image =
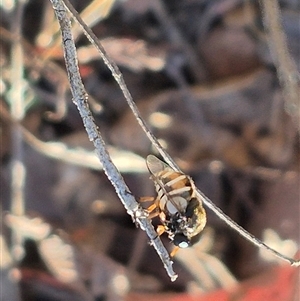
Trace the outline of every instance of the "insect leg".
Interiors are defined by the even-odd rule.
[[[159,237],[160,236],[165,232],[165,227],[162,225],[158,225],[156,231]]]
[[[171,258],[175,256],[175,255],[179,249],[179,246],[175,246],[171,253],[170,252],[170,256]]]
[[[141,202],[153,202],[153,204],[151,205],[146,209],[149,215],[148,217],[151,219],[159,215],[159,203],[157,198],[151,197],[142,197],[138,200]]]
[[[139,200],[139,202],[154,202],[155,200],[155,198],[153,197],[140,197]]]

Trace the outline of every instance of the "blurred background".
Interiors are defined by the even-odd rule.
[[[72,100],[65,68],[59,29],[50,1],[32,0],[15,1],[1,0],[0,59],[1,68],[0,147],[1,227],[1,301],[59,300],[169,300],[250,300],[299,301],[299,271],[253,246],[228,227],[207,209],[208,222],[199,242],[192,248],[178,251],[174,259],[174,268],[180,277],[172,284],[144,232],[137,228],[120,203],[113,188],[102,171]],[[288,101],[283,95],[276,71],[274,59],[268,45],[269,32],[264,29],[262,13],[258,1],[244,0],[121,0],[78,1],[71,2],[100,40],[109,55],[118,65],[142,115],[166,150],[184,171],[192,177],[199,188],[230,217],[251,233],[286,256],[294,257],[300,244],[299,135],[298,120],[292,116],[300,107],[288,108]],[[88,93],[90,106],[113,160],[136,198],[156,195],[145,164],[145,156],[156,151],[138,125],[127,105],[121,92],[99,55],[74,22],[74,31],[81,75]],[[296,0],[281,0],[280,5],[282,26],[287,37],[286,45],[298,71],[300,67],[300,3]],[[173,246],[164,234],[162,239],[169,252]],[[160,220],[154,219],[153,223],[156,227]]]

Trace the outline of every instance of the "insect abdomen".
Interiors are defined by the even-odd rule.
[[[192,194],[192,187],[189,178],[184,174],[172,171],[163,171],[157,173],[155,181],[155,187],[158,194],[159,204],[160,208],[163,212],[166,208],[171,215],[176,213],[180,210],[180,213],[184,213],[186,209],[188,203],[191,198]]]

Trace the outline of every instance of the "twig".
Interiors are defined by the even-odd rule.
[[[88,168],[95,170],[103,170],[102,166],[94,152],[86,149],[78,148],[72,148],[63,142],[53,141],[49,141],[45,142],[39,139],[24,127],[16,120],[11,116],[3,104],[0,102],[0,118],[5,122],[17,127],[21,130],[24,140],[34,149],[43,155],[57,160],[77,166]],[[147,169],[143,158],[131,152],[119,150],[109,147],[109,151],[111,152],[111,156],[117,167],[120,172],[127,173],[131,172],[138,173],[143,173],[147,171]]]
[[[194,49],[190,45],[187,40],[177,27],[171,15],[168,13],[164,3],[162,0],[157,0],[152,7],[152,9],[163,26],[167,37],[174,45],[185,53],[187,61],[189,67],[193,73],[197,82],[204,81],[207,77],[206,71],[203,65],[199,59],[198,59]]]
[[[167,163],[176,171],[182,172],[178,166],[157,140],[146,123],[141,116],[139,110],[134,102],[121,73],[117,66],[109,57],[99,41],[91,29],[87,27],[76,11],[69,2],[68,0],[62,0],[73,15],[82,28],[87,37],[90,41],[98,50],[104,62],[110,70],[114,78],[122,91],[125,98],[137,121],[149,139]],[[268,246],[244,229],[235,222],[220,209],[196,187],[196,194],[210,210],[211,210],[231,228],[237,232],[251,243],[272,253],[283,260],[288,262],[292,265],[296,266],[300,266],[300,260],[295,260],[281,254]]]
[[[13,117],[19,121],[23,119],[25,113],[24,96],[24,61],[23,48],[20,42],[21,40],[21,31],[23,19],[24,6],[25,4],[23,0],[16,3],[14,17],[11,24],[14,37],[14,41],[12,42],[11,57],[12,64],[11,71],[11,88],[9,92],[10,110]],[[24,215],[25,208],[24,197],[24,190],[26,170],[23,161],[23,150],[22,133],[18,128],[14,127],[12,130],[12,148],[11,171],[11,190],[12,194],[11,199],[11,213],[18,216]],[[24,256],[23,239],[17,231],[13,231],[12,238],[12,252],[16,260],[20,260]]]
[[[127,211],[132,217],[148,235],[152,244],[156,250],[162,261],[166,270],[172,281],[176,280],[177,276],[173,270],[172,266],[172,262],[167,251],[163,245],[146,214],[129,190],[122,177],[115,166],[112,162],[106,149],[104,142],[92,116],[87,101],[87,95],[80,77],[76,55],[76,50],[72,36],[71,31],[70,21],[63,4],[60,0],[51,0],[52,4],[61,27],[65,59],[66,65],[71,86],[71,91],[73,96],[73,100],[77,107],[81,116],[90,141],[92,141],[95,147],[97,155],[103,166],[104,171],[114,187],[119,197]]]
[[[296,65],[289,53],[287,45],[287,40],[281,24],[280,6],[277,0],[260,0],[260,4],[262,8],[264,23],[267,33],[269,46],[277,71],[279,80],[282,87],[285,100],[285,110],[292,117],[299,131],[300,129],[300,76],[296,68]]]
[[[108,55],[98,39],[93,32],[85,23],[69,1],[67,0],[62,0],[68,9],[75,18],[82,28],[85,34],[91,43],[95,46],[104,62],[111,72],[114,78],[118,84],[123,94],[137,121],[148,137],[149,139],[159,152],[164,158],[167,163],[175,170],[180,171],[180,170],[172,158],[166,152],[157,140],[145,122],[140,116],[141,116],[137,107],[125,83],[123,76],[118,67],[113,60],[110,59],[109,55]]]

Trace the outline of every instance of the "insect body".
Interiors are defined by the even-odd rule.
[[[174,245],[180,248],[186,248],[196,243],[199,239],[199,234],[203,229],[206,223],[206,214],[200,199],[195,196],[195,187],[194,183],[190,177],[182,173],[174,171],[170,166],[163,162],[153,155],[149,155],[147,158],[147,164],[158,195],[154,202],[154,204],[148,208],[150,213],[153,212],[160,218],[162,224],[158,229],[158,233],[161,234],[164,232],[168,233],[169,238],[173,241]]]

